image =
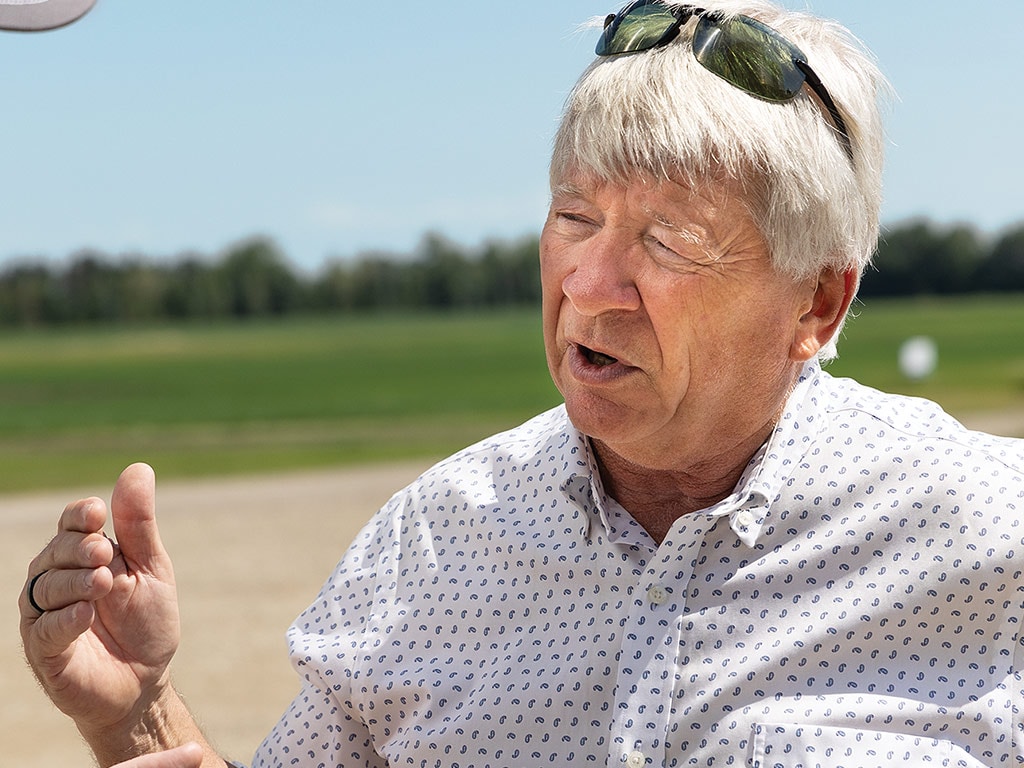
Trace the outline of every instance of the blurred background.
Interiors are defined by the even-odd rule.
[[[316,271],[326,260],[372,250],[407,253],[431,230],[470,247],[490,238],[516,238],[536,231],[545,211],[547,152],[563,98],[591,56],[598,32],[580,25],[615,8],[584,0],[428,4],[408,2],[374,5],[318,0],[251,0],[243,6],[188,0],[155,4],[100,0],[92,12],[72,27],[38,35],[4,33],[0,39],[0,147],[6,193],[0,212],[0,257],[62,259],[84,248],[115,256],[177,257],[183,254],[215,255],[238,240],[260,235],[271,238],[296,267]],[[992,235],[1020,221],[1018,131],[1024,106],[1014,95],[1024,83],[1015,34],[1024,20],[1024,6],[1015,0],[993,0],[982,17],[966,17],[960,5],[908,0],[898,3],[788,0],[783,4],[840,20],[874,51],[898,94],[889,119],[890,140],[884,218],[889,225],[923,216],[942,224],[965,223]]]
[[[584,2],[378,6],[310,0],[248,2],[243,8],[188,0],[157,5],[104,0],[73,26],[45,34],[0,34],[0,165],[5,191],[0,209],[0,403],[0,491],[94,482],[140,455],[159,463],[166,476],[251,472],[440,454],[558,402],[545,370],[538,337],[537,236],[547,201],[546,163],[561,103],[591,55],[598,32],[585,23],[611,9]],[[840,19],[875,52],[898,97],[890,107],[884,231],[876,268],[865,276],[857,320],[849,324],[835,370],[880,386],[932,397],[963,418],[1016,433],[1024,390],[1017,294],[1024,290],[1024,217],[1018,183],[1024,167],[1017,145],[1024,103],[1009,96],[1024,84],[1012,36],[1024,20],[1024,4],[998,0],[968,24],[957,6],[912,1],[895,4],[787,0],[788,7]],[[899,357],[910,339],[915,355]]]
[[[48,539],[62,504],[85,493],[107,493],[120,468],[133,460],[151,461],[161,479],[167,539],[177,550],[188,641],[177,666],[187,694],[234,756],[245,759],[285,704],[294,685],[279,638],[364,519],[397,488],[434,459],[559,402],[546,372],[540,338],[536,249],[547,201],[547,158],[562,101],[591,56],[598,32],[580,25],[615,9],[583,1],[372,5],[320,0],[149,3],[101,0],[90,14],[69,28],[41,34],[0,33],[0,518],[8,533],[0,549],[8,622],[0,652],[0,737],[6,766],[88,765],[72,729],[35,690],[20,661],[12,613],[28,561]],[[839,19],[874,51],[898,94],[890,110],[884,235],[832,370],[882,388],[935,399],[971,427],[1024,437],[1024,161],[1018,149],[1024,71],[1016,57],[1024,3],[998,0],[968,17],[957,4],[784,0],[785,6]]]

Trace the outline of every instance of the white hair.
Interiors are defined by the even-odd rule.
[[[723,176],[740,181],[747,195],[745,202],[766,240],[775,268],[796,278],[810,277],[826,269],[861,271],[870,262],[878,241],[884,137],[880,106],[889,89],[871,54],[840,25],[802,13],[789,12],[762,0],[712,0],[703,7],[725,15],[742,14],[763,22],[801,49],[835,102],[849,132],[852,158],[847,154],[828,113],[806,87],[792,102],[774,103],[751,96],[705,69],[692,55],[690,25],[669,45],[636,54],[598,58],[582,75],[567,100],[555,141],[551,169],[553,187],[572,170],[606,180],[628,182],[644,176],[678,180],[694,186]],[[834,355],[833,344],[824,356]]]

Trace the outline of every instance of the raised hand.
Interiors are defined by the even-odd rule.
[[[178,646],[180,629],[173,567],[160,539],[155,519],[155,478],[150,466],[135,463],[120,474],[111,501],[114,542],[102,533],[107,517],[107,506],[98,498],[83,499],[67,506],[60,518],[57,535],[29,565],[28,578],[20,599],[21,630],[26,656],[48,695],[60,709],[73,718],[84,735],[106,738],[143,720],[146,709],[169,687],[167,667]],[[158,762],[139,765],[164,766]],[[187,762],[165,765],[193,765]]]

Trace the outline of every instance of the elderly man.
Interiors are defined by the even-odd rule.
[[[867,55],[836,25],[760,3],[709,3],[707,9],[638,0],[607,19],[594,62],[571,93],[557,136],[551,170],[552,202],[541,240],[544,339],[550,370],[566,404],[444,460],[398,494],[372,519],[288,635],[302,690],[257,752],[254,766],[729,766],[1002,765],[1024,761],[1021,708],[1024,600],[1024,450],[1020,442],[967,431],[931,403],[883,394],[822,372],[877,238],[882,138],[877,102],[885,84]],[[220,766],[168,681],[168,665],[178,643],[173,574],[156,532],[151,470],[134,465],[118,481],[111,503],[117,544],[100,534],[108,510],[97,498],[68,506],[57,537],[31,565],[21,604],[26,653],[54,702],[72,716],[104,765],[133,757],[135,766]],[[177,752],[136,757],[195,741]]]

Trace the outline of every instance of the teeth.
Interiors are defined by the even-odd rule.
[[[584,354],[590,363],[599,366],[606,366],[617,362],[616,358],[595,351],[588,348],[583,348]]]

